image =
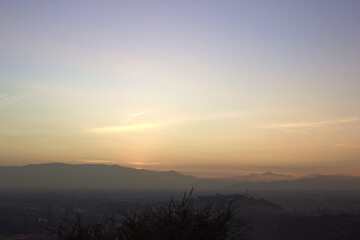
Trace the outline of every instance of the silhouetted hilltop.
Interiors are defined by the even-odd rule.
[[[116,165],[92,164],[75,165],[56,163],[43,164],[29,165],[18,167],[0,167],[0,189],[62,189],[85,190],[114,190],[145,189],[189,189],[196,184],[197,178],[180,174],[174,171],[166,171],[162,172],[139,169],[135,169]]]
[[[262,215],[273,214],[279,214],[284,212],[282,207],[279,206],[263,198],[256,198],[251,196],[238,194],[229,194],[225,195],[221,194],[217,194],[209,196],[200,196],[194,199],[196,203],[201,203],[205,204],[209,202],[216,203],[224,203],[233,202],[233,207],[242,215],[248,216],[252,216],[260,214]]]

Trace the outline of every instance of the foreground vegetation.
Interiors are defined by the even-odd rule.
[[[233,221],[236,209],[233,206],[233,201],[227,202],[209,202],[201,207],[193,203],[192,190],[189,195],[185,194],[181,201],[170,200],[169,202],[146,206],[145,208],[137,209],[131,212],[125,212],[112,217],[106,223],[98,224],[84,224],[82,220],[79,216],[73,219],[65,218],[61,226],[57,229],[56,234],[58,240],[144,240],[157,240],[161,239],[178,240],[214,240],[237,239],[247,239],[248,233],[246,226],[239,220]]]

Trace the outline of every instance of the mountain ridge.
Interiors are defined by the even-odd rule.
[[[178,190],[185,191],[194,187],[199,190],[224,191],[236,192],[253,191],[301,191],[314,190],[318,191],[325,190],[360,190],[360,177],[348,175],[310,175],[300,178],[296,178],[290,175],[276,174],[269,172],[245,175],[232,178],[210,179],[199,178],[189,175],[184,175],[175,171],[155,171],[143,169],[137,169],[118,165],[96,164],[77,164],[55,163],[47,163],[45,164],[33,164],[21,166],[0,166],[0,189],[38,189],[61,190]]]
[[[22,189],[53,189],[100,189],[151,189],[184,188],[189,189],[197,181],[196,177],[184,175],[174,171],[154,171],[143,169],[136,169],[117,165],[95,164],[77,164],[51,163],[49,164],[34,164],[22,166],[12,166],[0,167],[0,189],[9,188]]]

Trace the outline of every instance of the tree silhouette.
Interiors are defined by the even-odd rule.
[[[181,201],[177,201],[172,198],[170,201],[147,206],[141,209],[136,209],[130,212],[125,212],[109,219],[106,223],[100,224],[84,225],[79,215],[72,221],[67,218],[65,218],[61,226],[57,229],[56,234],[58,240],[214,240],[247,239],[248,235],[248,229],[242,221],[232,221],[236,211],[233,207],[233,201],[227,202],[208,203],[202,206],[196,206],[192,194],[192,189],[189,194],[185,194]]]

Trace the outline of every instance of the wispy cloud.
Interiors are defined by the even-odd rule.
[[[168,125],[177,123],[195,121],[205,121],[221,119],[235,118],[240,116],[238,112],[224,112],[220,113],[200,115],[195,115],[187,116],[180,118],[176,118],[168,119],[163,121],[155,122],[128,124],[117,125],[105,127],[86,129],[85,132],[92,133],[111,133],[128,132],[132,132],[148,130]],[[145,114],[159,110],[160,109],[149,110],[151,111],[142,112],[140,115]]]
[[[0,106],[6,106],[21,100],[32,96],[37,94],[40,92],[31,92],[33,93],[16,94],[11,95],[5,94],[0,94]]]
[[[135,161],[127,163],[132,166],[149,166],[156,165],[160,165],[160,163],[156,162],[144,162]]]
[[[162,124],[159,123],[140,123],[142,124],[137,124],[121,125],[105,127],[95,128],[85,130],[85,132],[94,133],[108,133],[127,132],[134,132],[139,131],[146,130],[158,127]]]
[[[4,107],[34,96],[43,94],[49,92],[50,88],[46,88],[45,85],[29,81],[31,82],[18,82],[15,84],[11,86],[10,91],[0,93],[0,106]],[[58,88],[56,88],[56,92],[60,92]]]
[[[360,117],[349,117],[351,118],[346,118],[334,120],[330,120],[311,122],[290,123],[274,124],[263,126],[257,127],[260,129],[274,129],[284,131],[301,134],[306,134],[310,133],[308,131],[304,131],[304,129],[315,128],[325,127],[331,125],[341,124],[345,123],[354,122],[360,121]]]
[[[125,119],[127,120],[122,121],[122,124],[118,125],[109,126],[96,128],[93,128],[85,130],[85,132],[94,133],[107,133],[128,132],[133,132],[147,130],[158,127],[163,124],[158,122],[136,123],[130,123],[132,120],[138,117],[142,116],[158,111],[162,110],[164,107],[157,107],[159,108],[155,108],[148,110],[131,114]]]
[[[115,161],[103,160],[82,160],[82,162],[91,163],[98,163],[102,164],[109,163],[115,163]]]
[[[129,121],[134,119],[134,118],[149,114],[155,112],[159,111],[165,108],[163,107],[160,107],[156,108],[144,111],[131,114],[128,116],[127,120],[129,120]]]

